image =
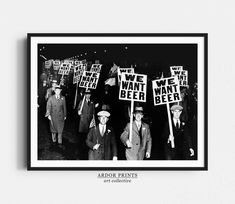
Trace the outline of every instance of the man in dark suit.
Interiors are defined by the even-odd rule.
[[[84,103],[83,100],[81,100],[78,107],[78,115],[80,116],[79,127],[79,133],[85,133],[87,134],[89,130],[89,126],[95,112],[95,108],[94,103],[95,102],[91,101],[91,92],[90,90],[86,90],[85,95]]]
[[[149,125],[145,124],[147,123],[142,122],[143,114],[143,107],[136,107],[134,113],[134,119],[132,127],[132,141],[129,140],[130,128],[130,123],[127,124],[125,129],[120,138],[123,143],[127,148],[126,149],[126,159],[129,160],[143,160],[145,156],[146,158],[150,158],[152,143],[152,139],[151,137]]]
[[[190,133],[189,135],[187,124],[185,124],[185,122],[180,120],[181,112],[182,114],[183,107],[179,105],[174,105],[171,107],[172,119],[172,123],[173,135],[170,134],[169,128],[169,124],[167,123],[164,130],[163,135],[165,147],[165,151],[166,159],[169,160],[186,160],[193,156],[194,156],[194,151],[192,147],[192,143]],[[173,142],[175,146],[174,149],[171,144]]]
[[[109,118],[110,114],[108,111],[101,111],[96,115],[98,115],[99,123],[97,126],[91,129],[90,130],[87,136],[86,143],[89,148],[88,159],[91,160],[117,160],[117,147],[115,139],[115,135],[113,130],[111,126],[106,125],[107,122]]]
[[[82,100],[81,100],[78,106],[78,113],[79,117],[78,132],[79,132],[78,137],[78,152],[79,156],[78,156],[80,160],[87,160],[88,150],[88,149],[86,145],[86,139],[90,124],[95,113],[95,106],[93,101],[91,101],[91,92],[90,90],[86,90],[85,93],[84,97],[86,97]]]

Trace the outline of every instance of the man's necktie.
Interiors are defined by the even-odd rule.
[[[176,129],[179,129],[180,128],[179,123],[179,121],[177,119],[176,125]]]
[[[105,132],[105,126],[103,124],[101,130],[101,135],[103,136]]]
[[[142,142],[142,135],[141,124],[138,124],[138,129],[140,140],[140,145]]]

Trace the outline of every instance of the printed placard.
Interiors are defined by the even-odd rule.
[[[74,65],[76,66],[84,63],[80,60],[74,60]]]
[[[181,101],[180,89],[179,85],[179,81],[176,75],[175,77],[164,78],[152,81],[153,94],[154,104],[155,106],[169,103],[177,102]]]
[[[86,69],[87,65],[86,67],[86,64],[79,64],[74,66],[74,71],[73,84],[75,84],[79,82],[81,77],[83,73]]]
[[[69,75],[70,70],[71,66],[71,65],[68,61],[66,62],[62,62],[60,66],[60,68],[58,74],[65,75]]]
[[[183,70],[183,66],[170,66],[171,76],[175,76],[176,75],[181,71]]]
[[[118,82],[120,85],[121,79],[121,74],[124,73],[134,73],[134,68],[122,68],[118,67]]]
[[[98,82],[100,74],[100,73],[88,71],[84,71],[81,78],[80,82],[79,87],[83,88],[96,89]]]
[[[48,60],[46,61],[45,62],[45,67],[46,69],[50,69],[52,65],[53,60]]]
[[[130,100],[142,102],[146,102],[146,98],[147,82],[147,75],[140,74],[136,74],[132,73],[133,74],[122,73],[121,75],[121,79],[119,93],[119,99],[124,100]]]
[[[60,60],[54,60],[53,63],[53,69],[55,70],[59,70],[60,66]]]
[[[187,70],[184,70],[180,71],[180,74],[176,76],[178,76],[180,86],[186,86],[187,88],[188,84],[188,71]]]
[[[179,81],[179,85],[182,86],[188,86],[188,72],[187,70],[183,70],[183,66],[170,66],[171,76],[177,76]]]
[[[95,72],[100,73],[101,71],[102,64],[92,64],[90,71],[93,72]]]

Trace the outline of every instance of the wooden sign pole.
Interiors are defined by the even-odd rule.
[[[76,89],[75,96],[73,109],[77,108],[76,107],[77,99],[78,85],[78,82],[77,80]]]
[[[64,75],[64,71],[60,80],[60,84],[59,85],[63,84],[61,83],[63,79]]]
[[[170,111],[169,103],[166,104],[167,106],[168,120],[170,132],[171,133],[169,134],[173,136],[173,140],[170,140],[171,144],[171,147],[174,148],[175,148],[174,139],[173,131],[172,127],[172,123]]]
[[[132,139],[132,132],[133,120],[133,116],[134,104],[134,100],[131,100],[131,106],[130,119],[130,129],[129,140],[131,143]]]
[[[82,112],[82,111],[84,104],[85,98],[85,94],[84,94],[81,106],[79,111]],[[85,92],[89,89],[87,87]]]

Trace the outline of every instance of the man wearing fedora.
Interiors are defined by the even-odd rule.
[[[125,128],[123,133],[121,135],[121,140],[126,147],[126,159],[129,160],[143,160],[145,156],[147,159],[150,158],[152,143],[152,139],[151,137],[149,125],[145,123],[142,121],[143,115],[143,107],[138,106],[140,107],[135,107],[134,114],[134,119],[132,127],[132,141],[129,140],[130,127],[130,123],[127,124]]]
[[[172,119],[172,125],[173,135],[170,134],[169,128],[169,124],[167,123],[164,130],[163,135],[165,147],[165,151],[166,159],[169,160],[184,160],[188,159],[193,156],[194,156],[194,151],[192,147],[191,137],[188,130],[187,124],[183,121],[181,119],[181,115],[183,108],[181,105],[174,105],[171,107]],[[173,149],[172,145],[172,141],[173,142],[175,147]]]
[[[62,88],[58,85],[56,85],[55,88],[55,94],[50,97],[47,102],[47,109],[45,117],[49,117],[48,118],[50,122],[50,129],[52,136],[52,140],[53,144],[56,144],[58,141],[59,146],[62,146],[62,134],[64,127],[64,123],[66,119],[67,116],[66,101],[64,96],[61,96],[61,92]],[[56,134],[58,134],[58,138],[57,140]]]
[[[111,127],[106,124],[109,119],[110,115],[109,111],[103,110],[99,112],[98,113],[99,124],[91,129],[90,130],[87,136],[86,143],[89,148],[88,159],[91,160],[117,160],[117,148],[114,131],[113,131],[112,127]]]
[[[93,101],[91,101],[91,92],[89,89],[85,91],[84,95],[85,99],[80,101],[78,108],[79,121],[78,128],[79,135],[78,136],[78,145],[79,159],[82,160],[87,160],[88,150],[86,143],[86,139],[88,131],[89,131],[89,127],[95,113],[95,106]]]
[[[80,116],[79,127],[79,133],[85,133],[87,134],[89,130],[89,126],[95,112],[95,108],[94,103],[95,102],[91,101],[91,92],[90,90],[86,90],[85,93],[85,97],[84,102],[83,104],[83,100],[81,100],[78,106],[78,115]]]
[[[50,88],[48,88],[45,96],[45,100],[47,101],[51,96],[55,94],[55,88],[57,85],[57,80],[52,80],[52,83]]]

